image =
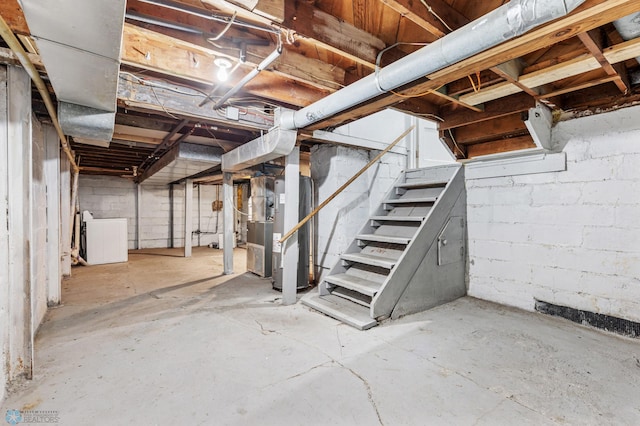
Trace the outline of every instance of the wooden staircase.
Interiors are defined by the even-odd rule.
[[[337,263],[321,282],[318,293],[311,293],[302,298],[303,304],[362,330],[376,326],[380,320],[416,312],[447,302],[467,294],[464,280],[466,203],[463,169],[459,164],[404,171],[396,181],[373,216],[371,216]]]

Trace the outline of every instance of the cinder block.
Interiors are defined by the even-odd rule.
[[[584,233],[584,247],[599,250],[605,250],[625,252],[640,252],[640,229],[619,228],[607,227],[586,227]]]
[[[531,202],[531,196],[532,188],[527,186],[521,186],[517,187],[495,187],[473,188],[467,191],[467,205],[492,205],[496,206],[501,205],[529,205]]]
[[[621,205],[613,207],[613,214],[615,218],[615,226],[618,228],[640,228],[640,221],[637,219],[640,218],[640,203],[637,203],[633,205]]]
[[[615,204],[636,204],[640,203],[640,184],[632,181],[608,180],[604,181],[584,183],[583,197],[582,201],[586,204],[610,205]]]
[[[568,182],[589,182],[607,180],[615,176],[615,171],[622,165],[622,156],[616,157],[609,157],[594,159],[587,159],[583,161],[575,162],[567,161],[567,171],[558,174],[557,178],[559,183]]]
[[[634,181],[637,186],[640,181],[640,154],[636,153],[637,154],[625,154],[621,166],[616,170],[616,179]],[[627,141],[627,145],[635,146],[640,152],[640,144],[635,141]],[[631,195],[636,195],[636,200],[640,201],[640,196],[638,191]]]
[[[527,282],[531,282],[531,265],[525,262],[513,261],[507,261],[476,258],[474,264],[469,264],[469,271],[470,281],[477,277],[492,278],[502,280],[507,280]]]
[[[505,176],[503,177],[498,177],[479,179],[466,179],[466,186],[468,190],[472,188],[500,187],[510,187],[514,186],[514,181],[513,177],[509,176]]]
[[[580,200],[582,193],[582,189],[583,183],[567,183],[563,184],[557,184],[537,185],[532,187],[532,206],[543,205],[568,205],[575,204]]]

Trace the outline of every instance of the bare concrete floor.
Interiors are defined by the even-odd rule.
[[[181,258],[179,250],[149,250],[144,254],[132,252],[129,263],[78,268],[64,286],[64,306],[51,310],[38,335],[35,380],[16,385],[3,405],[3,413],[9,409],[56,410],[63,425],[197,425],[401,425],[640,424],[640,342],[606,334],[553,318],[514,310],[468,298],[362,332],[299,305],[280,307],[280,294],[272,290],[269,282],[250,274],[220,275],[222,258],[220,251],[201,248],[190,259]],[[236,249],[236,270],[243,268],[245,251]]]

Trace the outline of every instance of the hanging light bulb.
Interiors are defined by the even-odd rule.
[[[218,68],[218,72],[217,70],[216,76],[219,81],[224,82],[228,80],[229,74],[229,70],[232,65],[228,59],[224,58],[215,58],[214,63]]]

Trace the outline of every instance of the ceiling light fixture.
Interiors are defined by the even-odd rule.
[[[219,68],[216,75],[218,80],[222,82],[226,82],[229,76],[229,72],[228,72],[232,65],[231,61],[225,58],[216,58],[213,63]]]

